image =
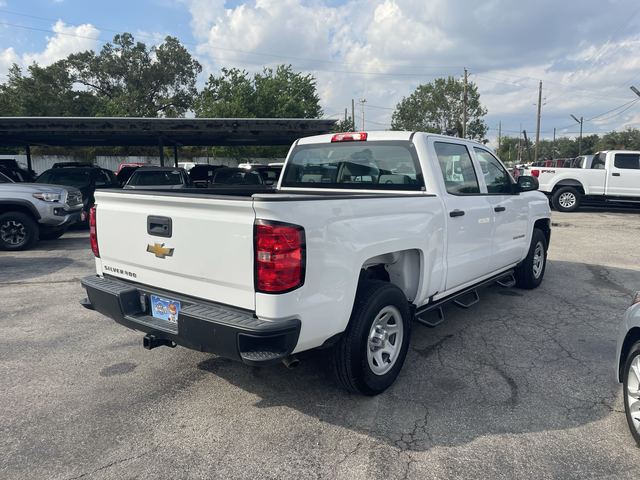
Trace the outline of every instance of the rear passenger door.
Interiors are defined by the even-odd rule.
[[[627,197],[640,197],[640,154],[636,153],[614,153],[608,174],[607,189],[607,195]]]
[[[481,194],[480,185],[469,149],[466,144],[443,140],[431,139],[430,142],[440,166],[445,190],[444,199],[447,215],[447,231],[446,254],[447,271],[446,290],[450,290],[478,279],[489,272],[489,263],[492,247],[492,213],[485,196]]]
[[[512,179],[503,165],[492,153],[479,147],[473,147],[482,175],[482,181],[486,187],[486,197],[491,209],[493,228],[493,239],[492,254],[489,262],[490,270],[495,271],[518,262],[523,258],[527,248],[527,233],[529,214],[529,204],[526,194],[517,194]]]

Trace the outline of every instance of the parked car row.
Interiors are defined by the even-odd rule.
[[[88,225],[89,211],[94,204],[96,191],[110,189],[143,190],[202,188],[214,186],[276,185],[283,165],[250,165],[242,168],[200,164],[184,165],[189,168],[161,167],[138,163],[123,163],[117,168],[117,173],[90,163],[78,162],[58,162],[36,178],[35,173],[20,167],[14,159],[0,160],[0,249],[11,250],[23,250],[33,247],[39,239],[53,239],[62,236],[70,226],[77,223]]]

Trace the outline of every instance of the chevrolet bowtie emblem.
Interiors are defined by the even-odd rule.
[[[164,243],[160,244],[156,243],[152,245],[151,244],[147,245],[146,251],[154,254],[158,258],[164,259],[166,256],[172,257],[174,250],[174,248],[170,248],[164,247]]]

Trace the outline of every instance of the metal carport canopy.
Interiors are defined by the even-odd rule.
[[[336,120],[314,119],[201,118],[70,117],[0,117],[0,146],[208,146],[291,145],[297,138],[330,132]]]

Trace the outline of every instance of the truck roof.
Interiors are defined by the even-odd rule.
[[[435,137],[447,140],[463,140],[458,137],[425,132],[405,131],[367,131],[367,141],[408,141],[416,133],[423,133],[428,136]],[[322,143],[330,143],[332,138],[335,133],[331,134],[327,134],[305,137],[298,140],[295,145],[302,145]],[[474,140],[466,139],[466,141],[476,144],[485,148],[489,148],[487,146]]]

